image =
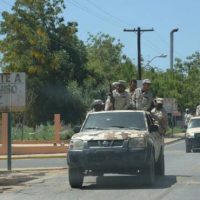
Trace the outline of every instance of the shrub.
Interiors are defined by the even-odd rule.
[[[14,126],[12,129],[12,139],[15,140],[42,140],[53,140],[54,138],[54,129],[53,125],[48,124],[46,125],[41,125],[35,128],[37,129],[34,132],[33,128],[31,128],[27,126]]]

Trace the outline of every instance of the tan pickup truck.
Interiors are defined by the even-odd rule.
[[[135,174],[147,184],[150,185],[154,183],[155,175],[164,175],[164,145],[163,138],[159,133],[158,126],[154,124],[153,120],[148,112],[142,111],[122,110],[124,111],[105,111],[88,113],[84,122],[80,128],[80,130],[76,130],[77,133],[71,139],[67,156],[67,161],[69,168],[69,182],[72,188],[78,188],[82,187],[84,176],[91,175],[98,176],[102,176],[107,173],[126,174]]]

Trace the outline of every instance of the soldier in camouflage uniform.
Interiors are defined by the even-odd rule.
[[[198,105],[196,109],[196,115],[199,116],[200,116],[200,105]]]
[[[133,95],[137,87],[137,80],[133,79],[134,80],[131,80],[129,87],[129,91],[128,91],[131,97]]]
[[[94,112],[103,111],[104,109],[104,104],[102,100],[100,99],[95,99],[91,105],[92,109],[92,110],[89,111],[89,113]]]
[[[143,82],[143,87],[141,88],[137,88],[134,93],[132,97],[132,99],[133,109],[140,110],[150,111],[151,105],[153,100],[153,96],[151,92],[150,93],[150,89],[151,81],[148,79],[144,79]]]
[[[119,83],[117,82],[113,82],[111,86],[112,87],[112,91],[116,90],[117,88]]]
[[[113,82],[110,86],[110,90],[107,98],[105,102],[105,111],[112,110],[113,110],[113,102],[112,104],[113,100],[113,93],[115,93],[118,87],[119,82],[118,84],[118,82]]]
[[[126,90],[129,94],[130,98],[130,104],[129,109],[132,110],[134,109],[134,106],[132,102],[132,98],[137,87],[137,80],[134,79],[130,81],[129,89],[128,87]]]
[[[187,107],[185,110],[184,120],[185,124],[185,128],[187,128],[187,126],[189,122],[189,121],[192,116],[189,109]]]
[[[129,108],[130,104],[130,97],[128,93],[128,92],[125,91],[126,86],[126,82],[122,80],[119,80],[118,83],[117,89],[112,91],[113,101],[109,95],[106,101],[105,110],[112,110],[113,106],[115,110],[127,110]],[[114,107],[113,105],[114,103]]]
[[[152,109],[151,112],[152,117],[154,118],[156,123],[159,127],[159,131],[161,135],[165,135],[167,129],[168,123],[168,118],[166,110],[163,107],[163,99],[161,98],[156,98],[155,103],[155,108]]]

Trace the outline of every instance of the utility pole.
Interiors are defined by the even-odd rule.
[[[176,28],[172,30],[171,29],[170,36],[170,68],[172,73],[172,77],[174,76],[173,73],[173,68],[174,52],[174,33],[178,31],[180,29]],[[174,134],[174,122],[173,107],[173,103],[172,105],[172,112],[171,116],[172,128],[172,138]]]
[[[170,68],[173,72],[173,66],[174,52],[174,33],[178,31],[180,29],[176,28],[174,29],[170,32]]]
[[[141,68],[141,32],[154,31],[153,27],[152,29],[142,29],[139,27],[136,29],[124,29],[125,32],[137,32],[137,42],[138,58],[138,80],[141,80],[142,79]]]

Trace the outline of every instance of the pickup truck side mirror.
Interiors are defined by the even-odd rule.
[[[149,131],[152,132],[158,132],[159,130],[158,125],[154,125],[154,124],[150,126]]]
[[[79,133],[81,128],[81,126],[75,126],[73,129],[74,133]]]

